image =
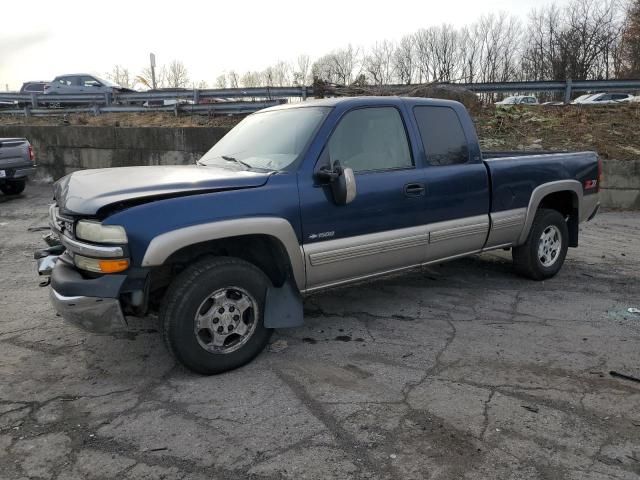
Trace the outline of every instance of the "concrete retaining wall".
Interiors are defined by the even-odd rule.
[[[639,160],[627,161],[605,160],[603,163],[603,174],[601,196],[602,205],[609,208],[634,209],[640,209],[640,158]]]
[[[30,140],[34,148],[40,176],[58,178],[79,169],[148,165],[193,164],[230,129],[221,127],[190,127],[186,128],[140,127],[40,126],[0,126],[0,137],[25,137]]]
[[[101,127],[79,126],[0,126],[0,137],[26,137],[32,142],[36,153],[40,176],[57,179],[64,175],[79,169],[124,166],[147,165],[193,164],[230,129],[223,127],[189,127],[185,128],[163,127]],[[633,161],[605,160],[603,167],[603,181],[601,195],[602,205],[607,208],[640,209],[640,159]]]

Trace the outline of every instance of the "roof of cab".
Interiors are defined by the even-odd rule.
[[[361,96],[357,97],[339,97],[309,100],[270,107],[259,112],[296,108],[313,107],[334,107],[339,106],[343,107],[364,106],[386,104],[399,104],[403,103],[410,106],[417,105],[446,106],[462,106],[459,102],[448,100],[416,97],[379,96]]]

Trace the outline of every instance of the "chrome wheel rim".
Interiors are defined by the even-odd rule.
[[[562,236],[560,230],[554,225],[548,225],[543,231],[540,238],[538,248],[538,258],[541,264],[545,267],[550,267],[556,263],[560,255],[562,244]]]
[[[202,302],[197,310],[194,322],[194,332],[200,346],[211,353],[222,354],[230,353],[239,349],[248,341],[255,331],[259,314],[257,302],[246,290],[238,287],[226,287],[215,291]]]

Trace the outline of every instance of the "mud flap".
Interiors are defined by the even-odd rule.
[[[289,280],[280,288],[272,287],[268,287],[265,302],[264,326],[267,328],[286,328],[302,326],[304,318],[302,298],[297,290]]]

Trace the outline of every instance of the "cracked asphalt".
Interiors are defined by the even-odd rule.
[[[640,305],[640,212],[606,212],[582,227],[580,248],[570,250],[564,269],[552,280],[536,283],[512,275],[509,253],[499,251],[312,296],[306,300],[306,327],[275,332],[272,346],[247,367],[219,376],[205,377],[192,374],[175,363],[165,350],[154,318],[136,321],[132,333],[113,336],[91,335],[64,324],[49,306],[46,289],[39,288],[31,252],[41,246],[41,232],[27,230],[45,224],[50,187],[30,184],[23,196],[0,199],[0,478],[85,479],[329,479],[640,479],[640,383],[611,376],[610,370],[640,378],[640,316],[627,310]]]

